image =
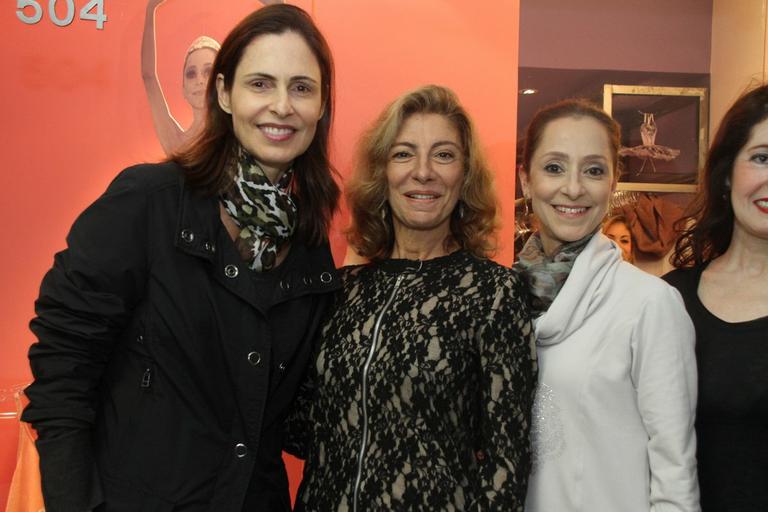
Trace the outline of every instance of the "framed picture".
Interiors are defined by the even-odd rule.
[[[676,192],[691,193],[695,191],[699,171],[704,165],[708,136],[708,98],[707,89],[702,87],[673,87],[603,84],[603,106],[605,111],[622,125],[622,146],[620,153],[623,172],[617,190],[645,192]]]

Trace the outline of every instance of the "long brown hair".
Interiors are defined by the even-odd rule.
[[[753,127],[768,118],[768,85],[762,85],[739,98],[727,112],[720,124],[709,151],[705,165],[699,177],[699,189],[685,215],[675,223],[675,227],[680,233],[671,262],[676,268],[682,268],[706,264],[724,253],[730,244],[733,232],[734,214],[730,196],[730,181],[736,157],[749,140]]]
[[[497,216],[497,203],[492,183],[492,178],[479,144],[472,122],[453,92],[442,86],[428,85],[402,95],[387,107],[362,138],[358,150],[357,166],[346,193],[352,223],[347,232],[348,241],[360,255],[372,260],[386,259],[390,256],[394,243],[394,230],[390,212],[382,218],[381,212],[385,207],[388,189],[386,174],[389,153],[406,120],[414,114],[436,114],[444,116],[455,126],[463,146],[465,170],[459,204],[451,214],[450,225],[451,241],[479,257],[488,257],[495,249],[495,233],[498,227]]]
[[[231,117],[219,107],[215,76],[222,74],[226,88],[231,89],[236,69],[246,48],[254,39],[267,34],[282,34],[290,31],[301,35],[317,59],[321,72],[324,113],[318,123],[315,135],[308,149],[294,161],[294,192],[299,202],[299,218],[296,236],[306,243],[317,244],[326,239],[332,216],[337,207],[340,192],[333,175],[337,174],[330,162],[328,154],[328,141],[333,112],[333,62],[331,53],[326,41],[308,14],[300,8],[284,4],[274,4],[257,10],[246,17],[232,30],[223,42],[214,62],[206,92],[206,120],[201,134],[169,159],[184,167],[188,183],[203,194],[213,196],[225,190],[231,184],[227,169],[237,144]]]

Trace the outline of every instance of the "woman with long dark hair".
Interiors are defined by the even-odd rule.
[[[282,425],[311,352],[311,342],[329,292],[339,286],[325,235],[339,195],[328,159],[328,134],[333,111],[333,67],[329,47],[307,13],[293,6],[272,5],[250,14],[227,36],[215,60],[206,92],[206,122],[196,142],[164,163],[133,166],[121,173],[102,196],[79,216],[68,235],[68,248],[56,255],[53,268],[45,275],[31,328],[39,340],[28,352],[35,380],[27,392],[30,402],[22,417],[37,429],[46,510],[197,511],[290,510],[287,480],[281,457]]]
[[[768,344],[768,177],[768,86],[763,85],[742,96],[725,115],[714,138],[700,181],[700,188],[689,212],[679,223],[683,230],[676,244],[672,263],[678,268],[663,277],[681,292],[696,329],[696,353],[699,370],[699,399],[696,420],[698,469],[701,488],[701,503],[703,511],[768,511]]]

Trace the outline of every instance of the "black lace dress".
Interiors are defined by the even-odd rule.
[[[342,269],[343,289],[339,292],[321,334],[318,356],[289,427],[289,451],[306,458],[304,478],[297,500],[297,510],[323,511],[424,510],[489,510],[522,511],[530,463],[529,434],[531,405],[536,381],[535,350],[526,290],[517,272],[461,251],[421,263],[404,260],[388,260],[381,263]]]

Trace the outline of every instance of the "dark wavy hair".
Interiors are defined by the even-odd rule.
[[[618,154],[621,144],[621,128],[616,121],[598,106],[586,99],[567,99],[544,107],[537,112],[530,122],[526,130],[522,159],[522,167],[524,172],[530,173],[532,156],[539,145],[545,128],[549,123],[558,119],[572,117],[589,117],[599,122],[606,130],[608,137],[613,160],[614,176],[614,181],[618,180],[620,173]]]
[[[363,136],[358,147],[357,166],[346,193],[352,223],[347,232],[348,241],[358,254],[370,260],[380,260],[390,257],[394,244],[394,232],[391,211],[386,205],[388,189],[386,171],[390,151],[407,118],[416,114],[438,114],[448,119],[457,128],[462,145],[465,170],[459,202],[463,206],[454,208],[450,218],[450,236],[446,243],[452,242],[479,257],[488,257],[496,250],[495,235],[498,228],[497,205],[492,176],[481,149],[472,122],[456,96],[450,89],[435,85],[427,85],[402,95],[387,107]]]
[[[684,268],[706,264],[724,253],[730,244],[733,232],[734,214],[730,196],[730,182],[736,157],[748,142],[754,126],[768,118],[768,85],[762,85],[741,96],[726,113],[720,124],[709,151],[704,168],[700,171],[699,188],[685,215],[674,224],[680,234],[675,244],[675,248],[671,261],[676,268]]]
[[[237,67],[247,46],[255,39],[263,35],[293,32],[302,36],[317,60],[321,71],[323,115],[318,122],[315,135],[307,150],[294,161],[294,192],[299,202],[299,216],[296,236],[305,243],[318,244],[325,240],[332,217],[337,207],[340,191],[334,177],[337,173],[330,162],[328,154],[328,140],[334,109],[333,79],[334,69],[330,47],[306,11],[292,5],[275,4],[258,9],[243,19],[229,34],[223,42],[214,62],[206,92],[206,120],[201,134],[169,159],[184,167],[189,185],[205,194],[212,196],[223,192],[231,184],[227,169],[237,144],[231,116],[222,110],[219,104],[215,77],[222,74],[226,89],[231,89]]]

